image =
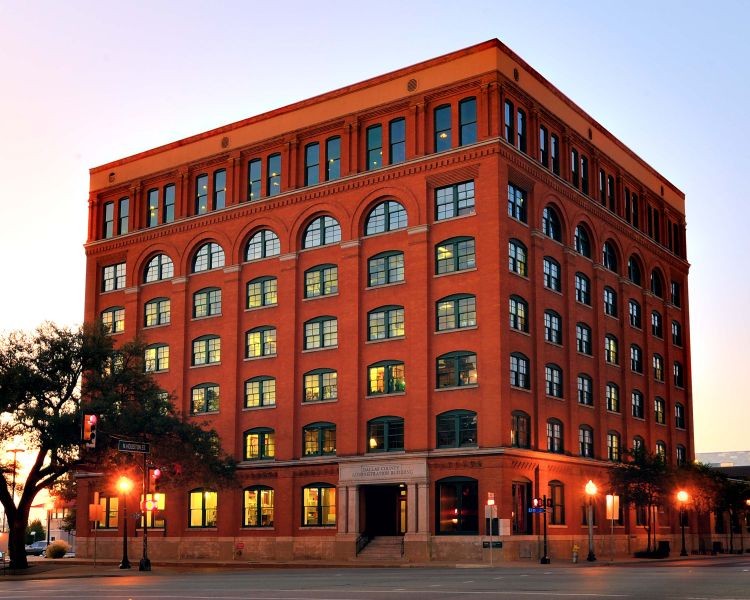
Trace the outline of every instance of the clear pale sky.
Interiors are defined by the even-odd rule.
[[[499,38],[687,195],[688,244],[695,435],[697,452],[750,449],[743,349],[750,338],[750,279],[744,269],[750,258],[748,175],[750,168],[750,45],[748,39],[750,1],[607,2],[386,0],[370,3],[338,0],[257,2],[59,1],[0,0],[0,172],[2,176],[0,207],[0,331],[34,328],[45,319],[74,326],[82,321],[89,168],[495,37]]]

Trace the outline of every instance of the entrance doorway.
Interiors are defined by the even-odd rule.
[[[385,536],[397,536],[406,534],[407,504],[406,485],[367,485],[361,487],[361,497],[364,514],[364,532],[368,537]]]

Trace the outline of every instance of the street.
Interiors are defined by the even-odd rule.
[[[521,598],[556,599],[624,598],[666,600],[750,599],[750,557],[723,557],[716,560],[688,561],[654,564],[637,563],[616,565],[526,565],[492,568],[291,568],[238,570],[157,568],[151,573],[119,572],[113,566],[101,567],[101,575],[27,580],[0,579],[0,600],[48,598],[135,600],[164,598],[234,600],[389,600],[395,598],[407,598],[411,600]]]

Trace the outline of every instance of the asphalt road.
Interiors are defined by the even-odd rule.
[[[630,565],[560,568],[540,566],[485,568],[427,568],[371,569],[345,568],[226,570],[205,569],[179,572],[173,569],[162,569],[147,573],[134,572],[126,575],[16,581],[4,578],[0,582],[0,600],[58,599],[81,600],[139,600],[164,599],[195,600],[387,600],[397,599],[420,600],[562,599],[621,598],[667,600],[750,600],[750,558],[739,557],[719,562],[691,562],[654,565],[634,564]]]

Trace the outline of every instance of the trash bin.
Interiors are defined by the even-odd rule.
[[[658,540],[657,554],[661,557],[668,557],[670,553],[670,540]]]

